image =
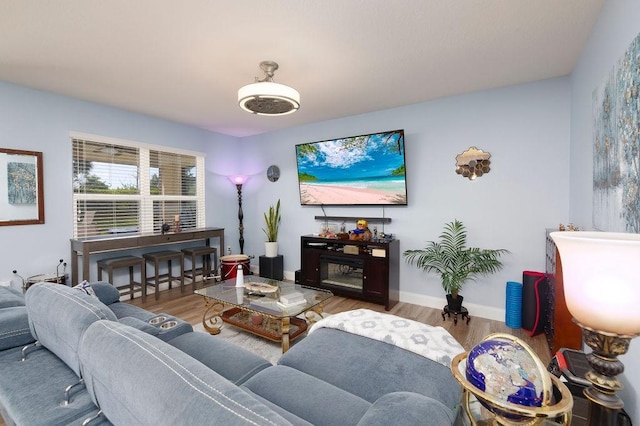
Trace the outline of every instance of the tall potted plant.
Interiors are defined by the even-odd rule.
[[[267,237],[267,242],[265,242],[265,257],[276,257],[278,254],[278,245],[277,241],[280,222],[281,222],[280,207],[280,200],[278,200],[276,206],[270,205],[268,212],[264,212],[265,227],[263,231]]]
[[[510,252],[505,249],[483,249],[472,247],[466,247],[467,232],[465,227],[461,221],[455,220],[445,225],[439,241],[429,241],[424,249],[405,250],[403,255],[408,263],[413,264],[426,272],[434,272],[440,275],[442,287],[446,291],[449,310],[453,312],[460,312],[462,307],[462,297],[459,293],[466,282],[475,280],[478,276],[487,276],[500,270],[504,266],[499,259],[502,255]]]

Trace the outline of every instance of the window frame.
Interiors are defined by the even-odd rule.
[[[138,149],[138,194],[96,194],[76,192],[72,185],[73,238],[81,238],[86,235],[78,235],[80,215],[78,211],[78,203],[84,201],[139,201],[138,222],[138,230],[129,234],[134,235],[154,233],[154,202],[181,202],[186,201],[195,202],[196,208],[195,226],[187,229],[204,228],[206,220],[205,183],[205,154],[201,152],[116,138],[77,132],[70,132],[70,140],[72,147],[72,164],[76,154],[73,148],[74,140],[78,140],[100,144],[123,146]],[[191,156],[195,157],[196,178],[195,185],[196,195],[165,195],[151,194],[151,160],[150,151],[157,151],[167,154],[179,156]],[[104,234],[97,234],[104,237]]]

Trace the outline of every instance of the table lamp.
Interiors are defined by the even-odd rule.
[[[554,232],[550,234],[556,245],[562,262],[564,290],[567,307],[576,323],[582,328],[584,343],[594,351],[586,356],[592,370],[585,375],[591,385],[583,391],[589,402],[588,425],[617,425],[617,414],[623,407],[623,402],[615,393],[623,387],[616,377],[624,371],[624,364],[616,358],[626,353],[632,338],[640,335],[640,293],[637,288],[638,266],[640,259],[640,234],[578,231],[574,232]]]

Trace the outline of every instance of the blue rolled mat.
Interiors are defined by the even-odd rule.
[[[518,282],[510,282],[512,281],[506,283],[506,299],[505,322],[508,327],[516,329],[521,328],[522,324],[522,284]]]

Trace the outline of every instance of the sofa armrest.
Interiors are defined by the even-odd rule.
[[[23,306],[25,305],[24,296],[21,292],[10,287],[0,286],[0,309],[6,308],[8,307]]]
[[[444,425],[450,425],[454,423],[455,417],[455,411],[447,407],[440,402],[432,398],[422,395],[410,392],[392,392],[381,397],[371,406],[357,424],[359,426],[368,426],[407,425],[409,426],[421,424]]]
[[[24,346],[35,341],[31,333],[28,320],[27,311],[26,306],[16,306],[0,309],[0,351],[11,348]]]
[[[132,327],[151,335],[156,336],[160,333],[160,330],[156,327],[144,321],[134,317],[126,317],[119,319],[119,323],[125,324]]]

